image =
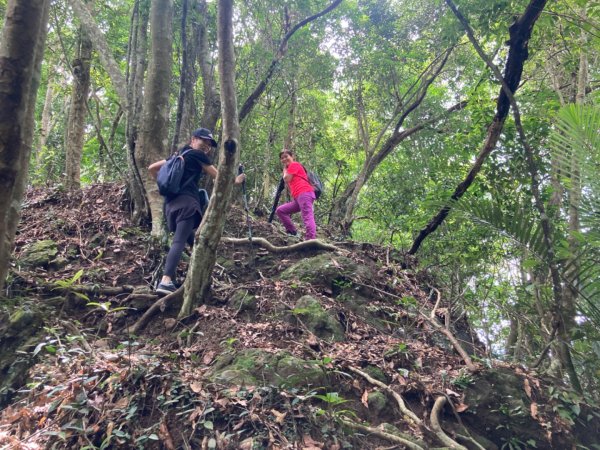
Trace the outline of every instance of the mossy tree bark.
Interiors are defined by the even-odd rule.
[[[16,230],[20,215],[20,205],[25,187],[32,142],[34,120],[33,116],[41,70],[41,64],[47,31],[49,0],[9,0],[5,12],[4,25],[0,42],[0,111],[0,290],[4,286]]]
[[[152,218],[152,235],[157,236],[164,234],[163,217],[163,199],[160,195],[155,181],[150,175],[147,168],[150,164],[165,157],[169,150],[168,135],[168,112],[172,65],[163,63],[172,60],[172,28],[173,6],[172,1],[152,0],[150,15],[151,37],[151,52],[149,68],[146,83],[139,140],[135,149],[135,158],[144,187]]]
[[[72,64],[72,73],[73,77],[70,106],[65,139],[65,174],[66,172],[65,184],[68,189],[76,190],[81,188],[80,176],[81,168],[81,160],[84,142],[87,111],[87,98],[89,94],[90,82],[90,72],[92,52],[92,41],[83,27],[80,27],[78,40],[77,44],[78,48],[76,57]]]

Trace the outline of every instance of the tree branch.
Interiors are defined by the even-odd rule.
[[[534,26],[547,0],[531,0],[522,16],[511,25],[509,29],[510,38],[509,43],[509,51],[506,64],[504,79],[510,93],[514,93],[517,89],[520,81],[525,61],[528,57],[528,43]],[[510,103],[503,86],[498,96],[496,113],[488,129],[487,135],[482,148],[469,172],[465,178],[456,188],[450,200],[459,200],[472,184],[486,159],[496,146],[509,111]],[[425,238],[435,231],[443,222],[448,215],[451,208],[450,204],[446,204],[417,235],[408,254],[413,255],[417,252]]]
[[[326,14],[337,7],[343,0],[335,0],[329,6],[320,12],[301,21],[293,27],[290,30],[283,38],[275,55],[263,79],[245,101],[239,113],[239,122],[242,122],[251,111],[265,89],[280,61],[285,55],[287,51],[287,45],[289,40],[294,34],[298,30],[307,24]]]

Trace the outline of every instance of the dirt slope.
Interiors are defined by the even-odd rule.
[[[457,322],[437,290],[431,275],[402,271],[400,257],[387,249],[361,243],[328,241],[337,250],[309,249],[275,252],[239,241],[249,236],[243,208],[233,207],[214,271],[211,297],[184,320],[176,320],[177,307],[166,307],[136,337],[129,330],[157,298],[150,289],[159,273],[166,246],[152,241],[146,231],[128,223],[123,186],[104,183],[72,195],[51,188],[28,191],[15,250],[15,262],[0,311],[1,377],[0,445],[9,448],[332,448],[429,448],[447,446],[462,448],[566,448],[577,442],[592,446],[600,415],[581,401],[562,394],[558,383],[496,361],[482,361],[482,346],[472,335],[464,316]],[[262,218],[250,217],[253,235],[280,247],[298,243]],[[51,240],[42,251],[31,254],[36,243]],[[182,280],[187,266],[184,260],[178,269]],[[448,339],[456,336],[460,349]]]

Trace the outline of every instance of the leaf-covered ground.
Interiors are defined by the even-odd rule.
[[[15,260],[0,313],[6,321],[22,309],[38,311],[42,318],[31,330],[33,338],[17,350],[30,365],[27,382],[14,392],[0,414],[0,447],[20,449],[57,448],[212,448],[253,449],[430,448],[444,446],[434,424],[439,417],[444,435],[467,448],[566,448],[587,433],[581,423],[598,423],[597,411],[557,390],[526,370],[482,359],[482,346],[473,338],[464,316],[454,322],[455,311],[440,298],[432,275],[402,270],[400,257],[393,251],[367,244],[331,241],[322,229],[320,237],[338,247],[338,251],[308,250],[274,253],[255,245],[224,242],[219,247],[210,298],[185,319],[177,320],[177,308],[165,308],[136,336],[129,329],[157,299],[151,288],[158,275],[167,244],[154,242],[147,231],[129,223],[123,186],[112,184],[95,185],[77,193],[64,193],[57,189],[37,189],[28,191],[15,247]],[[323,372],[321,385],[268,383],[269,367],[262,367],[265,378],[254,383],[227,383],[213,377],[215,367],[247,350],[259,350],[268,355],[288,354]],[[326,282],[279,277],[292,264],[325,254],[329,264],[343,272],[342,259],[370,269],[366,279],[360,270]],[[344,338],[338,341],[318,336],[302,321],[298,300],[308,294],[316,299],[341,327]],[[477,404],[487,393],[468,395],[468,389],[483,385],[490,370],[502,370],[518,381],[508,396],[520,398],[503,401],[484,410]],[[276,225],[253,215],[249,218],[253,236],[264,238],[277,247],[295,243]],[[56,242],[56,251],[49,263],[30,268],[22,264],[31,245],[44,239]],[[224,237],[247,238],[247,217],[242,207],[234,204]],[[465,362],[431,320],[452,332],[470,353],[476,370],[466,370]],[[417,420],[409,418],[387,386],[397,393]],[[179,268],[182,279],[187,265],[185,257]],[[351,301],[354,297],[364,300],[358,306]],[[437,413],[434,406],[446,402]]]

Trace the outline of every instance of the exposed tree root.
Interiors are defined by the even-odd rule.
[[[273,253],[280,253],[292,251],[309,250],[343,251],[342,249],[333,245],[329,244],[317,239],[304,241],[286,246],[276,246],[272,244],[266,239],[258,237],[253,237],[251,241],[249,238],[232,238],[224,237],[220,241],[229,243],[238,244],[253,245],[255,244],[268,250]]]
[[[439,323],[436,318],[432,318],[429,316],[421,312],[420,315],[422,317],[438,331],[446,336],[453,346],[462,358],[466,365],[468,370],[473,372],[479,369],[473,362],[470,356],[464,349],[459,342],[454,336],[450,330]]]
[[[445,335],[462,358],[466,365],[468,370],[473,372],[479,369],[473,362],[471,358],[451,332],[448,327],[449,317],[446,312],[446,320],[447,324],[446,327],[442,326],[433,315],[438,305],[440,296],[438,296],[438,300],[434,309],[429,315],[419,311],[419,316],[426,320],[430,324],[439,332]],[[370,285],[361,283],[361,285],[375,290],[383,294],[397,299],[401,299],[401,297],[389,292],[382,290]]]
[[[137,334],[144,329],[149,322],[159,310],[162,312],[166,309],[167,303],[172,303],[178,307],[183,300],[184,289],[183,285],[176,290],[176,291],[161,298],[154,303],[138,320],[131,328],[131,334]]]
[[[468,450],[467,448],[459,444],[447,435],[443,430],[440,424],[439,419],[439,415],[445,404],[447,400],[445,396],[439,396],[434,403],[430,416],[431,427],[435,434],[441,442],[451,448],[455,448],[461,450]]]
[[[389,441],[396,444],[402,445],[406,448],[413,450],[425,450],[425,448],[409,440],[403,438],[399,436],[371,427],[366,426],[349,420],[344,419],[340,419],[340,422],[348,427],[361,432],[370,434]]]
[[[373,378],[366,373],[354,367],[350,367],[347,369],[363,377],[370,383],[379,387],[392,396],[396,401],[402,414],[413,424],[418,426],[422,425],[422,420],[415,415],[406,405],[401,395],[394,391],[387,385]]]
[[[392,395],[397,402],[400,410],[404,416],[413,424],[421,427],[431,432],[445,445],[452,449],[467,450],[467,448],[461,445],[448,436],[441,427],[439,421],[439,414],[446,401],[446,397],[441,397],[437,399],[433,406],[430,418],[431,422],[431,429],[428,428],[426,424],[407,407],[401,395],[394,391],[387,385],[375,379],[358,369],[350,366],[348,370],[360,375],[372,384],[379,387],[389,394]]]

